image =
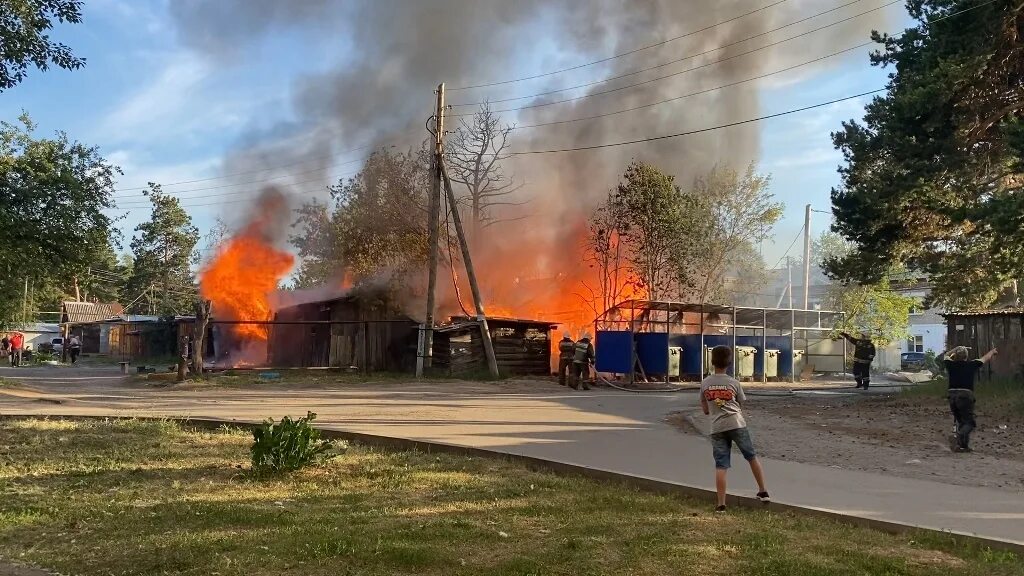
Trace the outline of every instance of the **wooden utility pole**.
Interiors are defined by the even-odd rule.
[[[26,276],[24,283],[23,305],[22,310],[22,322],[27,322],[28,318],[28,290],[29,280]]]
[[[805,209],[804,238],[804,269],[803,273],[804,277],[803,286],[803,310],[809,310],[809,293],[811,246],[810,233],[811,214],[812,209],[809,203]]]
[[[456,230],[469,283],[472,291],[478,322],[480,327],[482,340],[490,374],[492,378],[499,378],[499,373],[494,350],[487,322],[483,304],[469,249],[464,232],[456,200],[452,188],[450,179],[442,157],[438,157],[438,162],[443,176],[445,189],[452,215],[453,222]]]
[[[205,349],[205,339],[206,329],[208,324],[212,306],[211,300],[199,300],[195,306],[195,312],[196,318],[193,327],[192,373],[197,376],[201,375],[203,371],[203,352]]]
[[[424,325],[419,334],[417,350],[416,377],[422,377],[425,369],[432,366],[432,351],[439,244],[439,225],[441,182],[441,170],[443,150],[445,104],[444,103],[445,88],[442,82],[436,90],[436,107],[434,127],[435,147],[432,164],[434,174],[428,212],[429,244],[428,283],[426,309]]]

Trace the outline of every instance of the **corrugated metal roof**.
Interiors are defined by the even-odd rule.
[[[67,301],[62,303],[62,322],[75,324],[97,322],[119,317],[123,312],[124,309],[122,305],[117,303],[100,303]]]
[[[978,311],[949,312],[940,314],[944,317],[970,317],[993,316],[1009,316],[1024,315],[1024,309],[1020,308],[1007,308],[1005,309]]]

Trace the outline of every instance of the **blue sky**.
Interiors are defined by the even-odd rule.
[[[256,43],[230,65],[218,64],[182,45],[167,10],[168,0],[88,0],[82,25],[57,27],[53,35],[87,59],[87,66],[75,71],[32,72],[24,83],[0,95],[0,119],[12,121],[23,108],[30,113],[44,135],[60,129],[79,141],[99,146],[103,154],[125,171],[116,193],[123,217],[119,224],[127,236],[149,213],[137,188],[149,181],[168,183],[211,178],[207,181],[165,187],[168,192],[180,193],[196,225],[205,233],[219,214],[229,220],[245,206],[246,195],[211,196],[244,190],[216,177],[224,174],[223,156],[261,132],[288,122],[294,114],[293,99],[297,79],[343,65],[349,48],[344,38],[308,39],[295,30],[279,31]],[[829,210],[829,189],[839,181],[835,170],[842,157],[832,147],[829,134],[842,120],[861,116],[866,98],[763,122],[760,167],[773,175],[773,192],[787,205],[784,218],[777,228],[775,241],[764,243],[764,255],[769,266],[782,256],[802,225],[805,203],[819,210]],[[845,56],[832,66],[812,73],[789,73],[759,84],[763,115],[882,87],[885,72],[868,66],[865,51]],[[536,46],[531,55],[512,65],[526,71],[544,59],[555,46]],[[828,214],[814,213],[812,231],[815,235],[829,227]],[[334,160],[336,175],[359,165],[344,163],[360,156],[347,155]],[[895,31],[908,22],[898,5],[892,11]],[[293,182],[303,182],[302,167],[297,167]],[[810,8],[831,4],[812,0]],[[259,179],[259,173],[240,179]]]

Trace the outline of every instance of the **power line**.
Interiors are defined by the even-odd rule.
[[[841,9],[857,3],[863,0],[854,0],[849,2],[755,35],[694,54],[681,57],[659,64],[595,81],[525,96],[512,97],[494,100],[487,100],[488,103],[499,103],[525,99],[530,99],[591,86],[624,78],[671,65],[682,61],[716,52],[784,29]],[[735,56],[740,56],[768,48],[784,42],[810,34],[849,21],[899,2],[896,0],[876,8],[803,33]],[[456,107],[475,106],[485,103],[485,101],[452,104]],[[726,59],[705,64],[699,67],[677,72],[679,74],[725,61]]]
[[[243,190],[241,191],[230,192],[193,196],[182,199],[187,200],[198,200],[238,195],[242,194],[248,196],[237,201],[246,201],[250,200],[252,195],[259,194],[262,190]],[[131,201],[128,203],[109,208],[117,210],[128,208],[137,209],[143,209],[149,207],[149,203],[145,201]],[[307,180],[293,183],[291,184],[295,186],[306,184],[323,182],[319,178]],[[309,189],[304,193],[310,193],[327,189],[334,184],[327,184],[322,186]],[[336,176],[339,180],[352,177],[360,173],[358,171],[343,174]],[[178,204],[182,207],[211,205],[209,204]],[[284,195],[292,195],[292,192],[285,192]]]
[[[343,166],[362,161],[362,157],[336,164],[303,171],[284,174],[263,179],[199,188],[180,190],[170,193],[173,197],[181,199],[199,198],[203,196],[177,196],[185,193],[212,190],[264,183],[287,178],[299,175],[323,171],[327,169]],[[129,199],[142,198],[148,198],[149,194],[135,194],[131,195],[113,196],[112,198],[116,200],[125,198]]]
[[[804,227],[802,224],[799,230],[790,245],[785,252],[773,266],[768,269],[771,270],[776,270],[783,260],[788,257],[790,252],[793,248],[798,240],[800,239],[804,232]]]
[[[277,170],[320,160],[327,159],[357,151],[363,150],[376,146],[371,144],[358,147],[335,153],[307,158],[307,159],[287,164],[277,166],[273,166],[252,170],[226,174],[219,176],[166,183],[160,184],[165,187],[185,184],[189,184],[229,178],[249,174]],[[149,186],[142,186],[138,187],[131,187],[117,188],[112,191],[116,192],[139,190],[145,190]],[[413,132],[406,132],[398,136],[411,135]],[[397,145],[383,146],[394,148]]]
[[[495,110],[496,114],[546,107],[577,101],[613,93],[657,82],[693,71],[712,66],[751,54],[816,32],[838,23],[828,25],[799,34],[753,49],[679,71],[638,82],[570,98],[566,98],[559,100],[530,104],[518,107]],[[892,0],[886,4],[849,18],[847,20],[859,17],[901,2],[903,0]],[[454,117],[471,116],[477,112],[463,113],[449,115]]]
[[[513,79],[445,89],[449,91],[456,91],[510,84],[528,80],[536,79],[583,68],[609,61],[656,47],[709,30],[722,25],[765,10],[785,2],[787,0],[780,0],[721,22],[665,40],[652,44],[593,61],[557,70]]]
[[[510,155],[527,155],[553,153],[581,151],[621,146],[673,138],[707,132],[765,120],[822,107],[849,100],[885,91],[886,87],[877,89],[820,103],[763,116],[704,128],[665,135],[625,141],[570,148],[510,152]]]
[[[233,204],[243,202],[250,202],[254,200],[253,195],[258,194],[260,191],[252,191],[252,195],[242,198],[231,200],[227,200],[220,202],[215,202],[196,204],[181,204],[180,208],[192,208],[212,206],[218,206],[226,204]],[[321,186],[302,190],[284,192],[283,194],[290,197],[311,194],[328,190],[328,186]],[[105,210],[114,210],[128,213],[147,209],[145,206],[132,206],[128,207],[114,207],[108,208]],[[224,195],[212,195],[209,197],[220,197]]]
[[[694,96],[703,94],[765,78],[778,74],[786,72],[871,45],[871,42],[867,42],[795,65],[742,80],[678,96],[665,99],[655,102],[610,112],[572,119],[554,121],[532,124],[512,126],[513,130],[528,129],[570,123],[607,117],[660,105],[666,103]]]

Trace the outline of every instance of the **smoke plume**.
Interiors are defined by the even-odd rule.
[[[342,3],[314,0],[283,3],[272,0],[184,0],[169,4],[183,43],[230,67],[272,34],[321,47],[330,70],[298,79],[294,87],[295,120],[265,132],[255,142],[244,142],[231,164],[270,163],[265,154],[303,158],[364,145],[415,146],[427,137],[423,122],[432,114],[433,90],[441,81],[451,88],[553,70],[631,50],[706,27],[768,4],[736,0],[595,0],[590,2],[525,0],[365,0]],[[579,304],[576,297],[548,293],[565,291],[565,278],[583,279],[588,272],[576,249],[586,231],[587,219],[632,158],[648,161],[675,175],[682,186],[717,163],[741,167],[759,158],[761,124],[749,124],[696,135],[598,150],[515,157],[506,170],[527,183],[518,193],[528,204],[510,209],[509,216],[527,216],[529,226],[496,227],[487,244],[473,247],[488,298],[519,313],[534,300],[537,314],[557,315]],[[883,10],[780,45],[644,85],[566,103],[501,114],[504,122],[528,125],[609,113],[739,81],[862,42],[872,28],[885,27]],[[763,115],[760,93],[766,81],[755,81],[605,118],[513,131],[513,151],[568,148],[644,138],[716,125]],[[739,42],[830,7],[817,2],[792,0],[691,36],[586,68],[519,83],[448,92],[448,101],[457,104],[534,94],[620,74]],[[616,88],[726,58],[869,9],[858,4],[706,55],[588,88],[492,105],[495,110],[538,104]],[[811,75],[843,61],[838,57],[800,72]],[[293,146],[292,139],[316,134],[313,146]],[[453,113],[473,112],[473,106],[455,106]],[[247,153],[257,143],[262,156]],[[547,281],[545,288],[526,286]]]

